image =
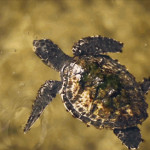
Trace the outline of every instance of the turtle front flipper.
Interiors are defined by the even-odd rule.
[[[51,67],[57,70],[57,71],[61,71],[61,70],[65,63],[71,59],[71,57],[70,57],[64,53],[63,52],[59,47],[50,40],[48,39],[44,39],[40,40],[34,40],[33,42],[34,50],[37,56],[40,57],[43,62],[50,67]]]
[[[24,129],[24,133],[26,133],[31,127],[34,123],[40,116],[41,114],[44,110],[47,105],[51,102],[54,97],[55,99],[56,94],[58,93],[62,86],[62,82],[60,81],[55,81],[49,80],[51,81],[46,81],[44,85],[40,86],[42,87],[40,88],[37,96],[32,107],[32,111],[30,116]]]
[[[140,143],[144,141],[143,140],[141,137],[140,129],[137,127],[130,127],[132,128],[122,129],[114,129],[114,133],[122,142],[124,144],[128,147],[129,150],[132,149],[136,149],[138,148]]]
[[[76,43],[74,45],[72,51],[73,49],[73,54],[76,56],[80,56],[84,55],[88,56],[92,55],[93,56],[97,56],[104,53],[111,52],[122,52],[123,43],[121,43],[113,39],[105,37],[99,36],[94,36],[90,37],[86,37],[82,39],[81,39]]]
[[[143,82],[140,83],[141,88],[144,94],[148,94],[147,93],[150,89],[150,77],[148,78],[144,78]]]

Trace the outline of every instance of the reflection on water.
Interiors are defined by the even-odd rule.
[[[125,43],[122,54],[110,54],[115,58],[119,59],[122,64],[126,65],[130,72],[134,74],[137,80],[142,80],[142,77],[148,77],[150,74],[149,63],[150,65],[150,23],[149,19],[150,13],[150,4],[147,0],[143,1],[134,1],[112,0],[107,1],[91,0],[79,0],[75,1],[71,0],[39,1],[23,1],[19,0],[9,1],[11,0],[4,1],[0,0],[1,7],[0,12],[1,23],[0,24],[0,109],[0,150],[32,150],[37,149],[46,150],[50,149],[61,150],[65,150],[69,149],[74,150],[105,150],[110,149],[115,150],[126,149],[112,133],[112,131],[106,130],[99,131],[93,127],[88,128],[81,122],[73,118],[70,114],[66,112],[61,100],[60,96],[57,96],[41,117],[27,134],[23,134],[23,128],[30,113],[32,103],[36,95],[38,89],[46,80],[51,79],[59,80],[59,74],[55,71],[45,66],[35,55],[32,50],[32,42],[34,39],[45,38],[50,38],[61,46],[60,47],[69,55],[72,55],[71,47],[73,43],[82,37],[99,34],[105,36],[111,37]],[[148,118],[141,127],[143,136],[146,142],[142,143],[140,149],[143,150],[147,149],[150,145],[149,127],[150,119]],[[147,100],[149,104],[150,95],[149,93]]]

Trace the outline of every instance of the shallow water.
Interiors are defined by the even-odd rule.
[[[42,63],[38,57],[33,52],[32,43],[34,39],[49,38],[51,39],[61,47],[66,54],[72,56],[71,48],[74,42],[75,42],[81,38],[92,35],[101,35],[111,37],[124,43],[123,54],[110,54],[113,58],[117,58],[121,63],[125,65],[128,69],[136,78],[138,82],[144,77],[150,76],[150,23],[149,19],[150,15],[150,2],[147,0],[140,1],[140,0],[129,1],[121,0],[79,0],[75,1],[71,0],[47,0],[41,1],[27,0],[29,1],[18,0],[6,1],[0,0],[1,9],[0,10],[0,97],[0,150],[65,150],[69,149],[74,150],[124,150],[126,149],[110,130],[98,130],[93,127],[88,128],[81,122],[73,118],[70,114],[66,112],[59,95],[54,100],[46,109],[41,117],[27,134],[23,134],[23,128],[29,116],[33,101],[40,86],[48,79],[60,80],[59,74]],[[150,146],[150,124],[150,117],[140,127],[145,142],[140,145],[140,150],[147,150]],[[150,105],[150,93],[147,97],[147,101]],[[148,111],[150,114],[150,107]]]

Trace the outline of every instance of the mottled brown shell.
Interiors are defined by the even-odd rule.
[[[73,62],[65,66],[62,72],[63,85],[61,93],[62,98],[67,109],[69,111],[76,117],[78,118],[88,125],[92,124],[93,125],[98,128],[112,128],[110,129],[119,128],[125,128],[135,126],[142,123],[148,116],[146,110],[147,108],[141,88],[137,82],[136,82],[134,77],[128,72],[124,66],[120,65],[117,61],[112,59],[108,56],[104,55],[101,55],[97,57],[75,57]]]

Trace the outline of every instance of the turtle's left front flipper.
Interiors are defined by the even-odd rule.
[[[141,88],[144,94],[147,94],[150,89],[150,77],[148,78],[144,78],[143,82],[140,83]]]
[[[130,127],[132,128],[122,129],[114,129],[114,133],[122,142],[124,144],[128,147],[129,150],[132,149],[136,149],[138,148],[140,143],[144,141],[143,140],[141,137],[140,129],[137,127]]]
[[[58,93],[62,86],[62,82],[60,81],[55,81],[49,80],[51,81],[46,81],[44,85],[43,84],[39,90],[38,94],[35,101],[34,102],[32,109],[31,115],[30,116],[24,129],[24,133],[26,133],[31,127],[34,123],[40,116],[41,114],[44,110],[47,105],[51,102],[54,97],[55,99],[56,94]]]

